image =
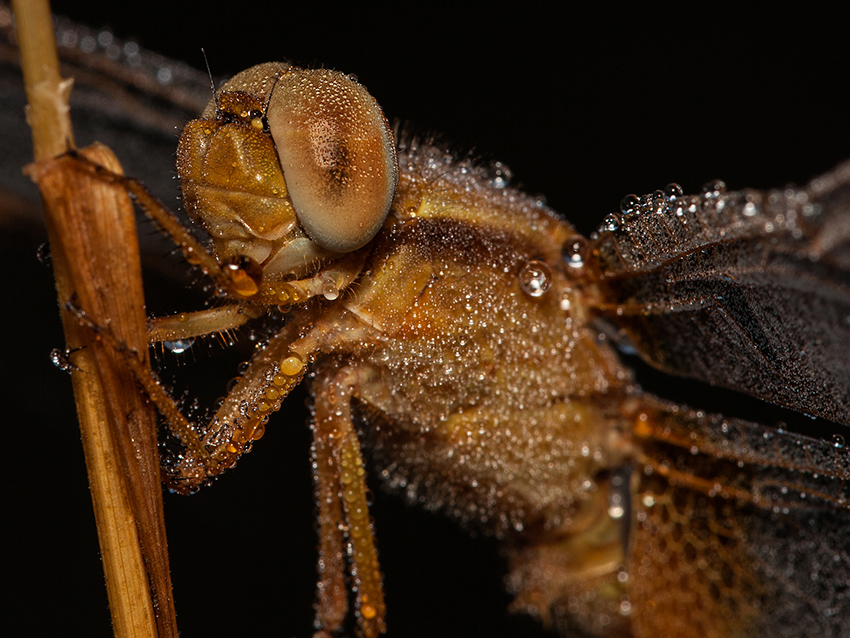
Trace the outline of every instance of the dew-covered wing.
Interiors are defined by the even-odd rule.
[[[837,637],[850,634],[850,544],[846,535],[850,519],[850,456],[844,447],[738,420],[696,412],[647,398],[648,420],[634,432],[644,450],[638,460],[632,509],[634,518],[629,545],[629,595],[632,608],[632,629],[635,636],[690,635],[706,636]]]
[[[97,30],[56,17],[54,23],[63,76],[75,78],[71,99],[71,111],[77,146],[83,147],[97,141],[110,146],[118,156],[125,173],[139,179],[168,206],[174,206],[180,187],[174,177],[174,156],[179,132],[186,123],[202,111],[212,94],[208,76],[182,63],[142,49],[134,41],[121,41],[106,29]],[[42,232],[41,201],[36,185],[22,171],[23,166],[32,161],[31,131],[25,120],[26,99],[13,20],[8,5],[0,4],[0,150],[0,227],[39,228],[29,232]],[[161,257],[173,248],[159,233],[147,232],[140,237],[143,251],[159,269],[165,261]]]
[[[721,182],[708,186],[700,196],[682,196],[677,186],[633,201],[623,214],[609,216],[592,238],[592,255],[605,301],[596,311],[616,325],[644,359],[662,370],[742,391],[793,409],[850,425],[850,231],[850,162],[798,189],[726,192]]]

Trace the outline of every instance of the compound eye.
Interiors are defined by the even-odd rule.
[[[337,252],[350,252],[364,245],[374,237],[386,218],[396,187],[398,172],[393,135],[379,106],[364,87],[346,75],[334,71],[293,69],[279,78],[270,99],[267,114],[269,129],[275,142],[291,200],[301,225],[313,241],[323,248]]]

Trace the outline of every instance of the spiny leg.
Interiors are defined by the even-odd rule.
[[[121,352],[137,380],[164,416],[170,428],[188,450],[171,468],[174,490],[186,492],[195,489],[207,478],[232,466],[250,444],[261,436],[268,417],[279,408],[282,400],[302,379],[313,352],[290,353],[289,347],[297,337],[298,328],[287,327],[255,358],[206,428],[195,427],[180,412],[179,408],[150,369],[106,328],[95,324],[79,309],[74,309],[81,321]],[[265,313],[268,306],[263,302],[272,291],[272,284],[262,284],[256,264],[219,264],[214,257],[140,182],[113,172],[75,153],[69,153],[75,167],[105,182],[122,186],[130,192],[144,211],[182,249],[187,261],[202,268],[213,279],[221,290],[240,300],[252,297],[250,303],[237,303],[218,308],[153,321],[149,329],[150,342],[182,339],[229,330]],[[307,279],[282,284],[298,294],[287,296],[287,303],[305,301],[316,293],[331,297],[351,283],[362,265],[363,255],[357,253]]]
[[[149,320],[149,342],[153,344],[169,341],[174,341],[225,332],[240,327],[250,320],[258,317],[265,313],[265,308],[236,304],[229,304],[221,307],[192,312],[185,312],[165,317],[159,317]]]
[[[317,625],[328,633],[339,630],[347,609],[347,594],[343,578],[344,560],[344,528],[351,562],[350,569],[356,596],[358,622],[365,638],[371,638],[386,630],[384,618],[385,611],[381,576],[369,513],[365,473],[358,440],[351,417],[351,399],[361,378],[355,368],[344,368],[331,378],[318,384],[314,390],[315,412],[313,425],[316,487],[320,510],[320,578],[318,590]]]
[[[144,364],[139,355],[114,336],[109,328],[97,325],[79,307],[69,304],[67,309],[74,313],[83,324],[122,355],[129,369],[165,419],[171,431],[187,449],[179,461],[169,468],[171,487],[180,492],[191,492],[211,477],[229,469],[253,441],[260,438],[269,415],[279,409],[284,398],[303,379],[309,354],[301,357],[289,350],[297,334],[294,329],[285,329],[252,359],[251,363],[206,428],[198,428],[182,414],[179,407],[148,366]]]
[[[343,513],[338,482],[335,478],[338,472],[332,449],[331,443],[328,438],[316,435],[314,439],[312,450],[314,461],[316,499],[319,506],[320,538],[319,550],[316,616],[317,629],[337,630],[341,627],[348,612],[347,586],[345,582],[346,562],[344,551],[344,536],[342,527]]]
[[[126,364],[135,378],[169,423],[171,430],[190,451],[206,466],[212,468],[215,464],[198,436],[194,427],[181,413],[179,409],[155,376],[152,370],[147,366],[138,353],[116,337],[109,329],[94,323],[82,309],[69,302],[66,306],[67,310],[77,316],[81,324],[91,330],[99,340],[103,340],[117,352],[123,356]]]

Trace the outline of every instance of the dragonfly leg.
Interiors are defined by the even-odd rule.
[[[356,593],[356,615],[363,635],[370,638],[385,631],[382,581],[369,513],[365,472],[358,439],[351,419],[351,402],[354,392],[361,380],[359,371],[349,367],[343,369],[331,378],[320,383],[314,388],[315,410],[313,426],[314,438],[313,452],[320,525],[320,547],[317,624],[321,630],[333,632],[339,629],[347,611],[347,596],[344,575],[346,551],[349,557],[350,572]]]

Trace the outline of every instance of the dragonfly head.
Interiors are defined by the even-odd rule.
[[[399,175],[393,134],[376,100],[351,76],[325,69],[307,70],[281,63],[266,63],[240,73],[225,84],[199,119],[189,122],[180,139],[177,166],[187,212],[211,234],[218,260],[250,259],[261,267],[265,276],[300,276],[313,264],[361,248],[375,236],[387,218]]]

